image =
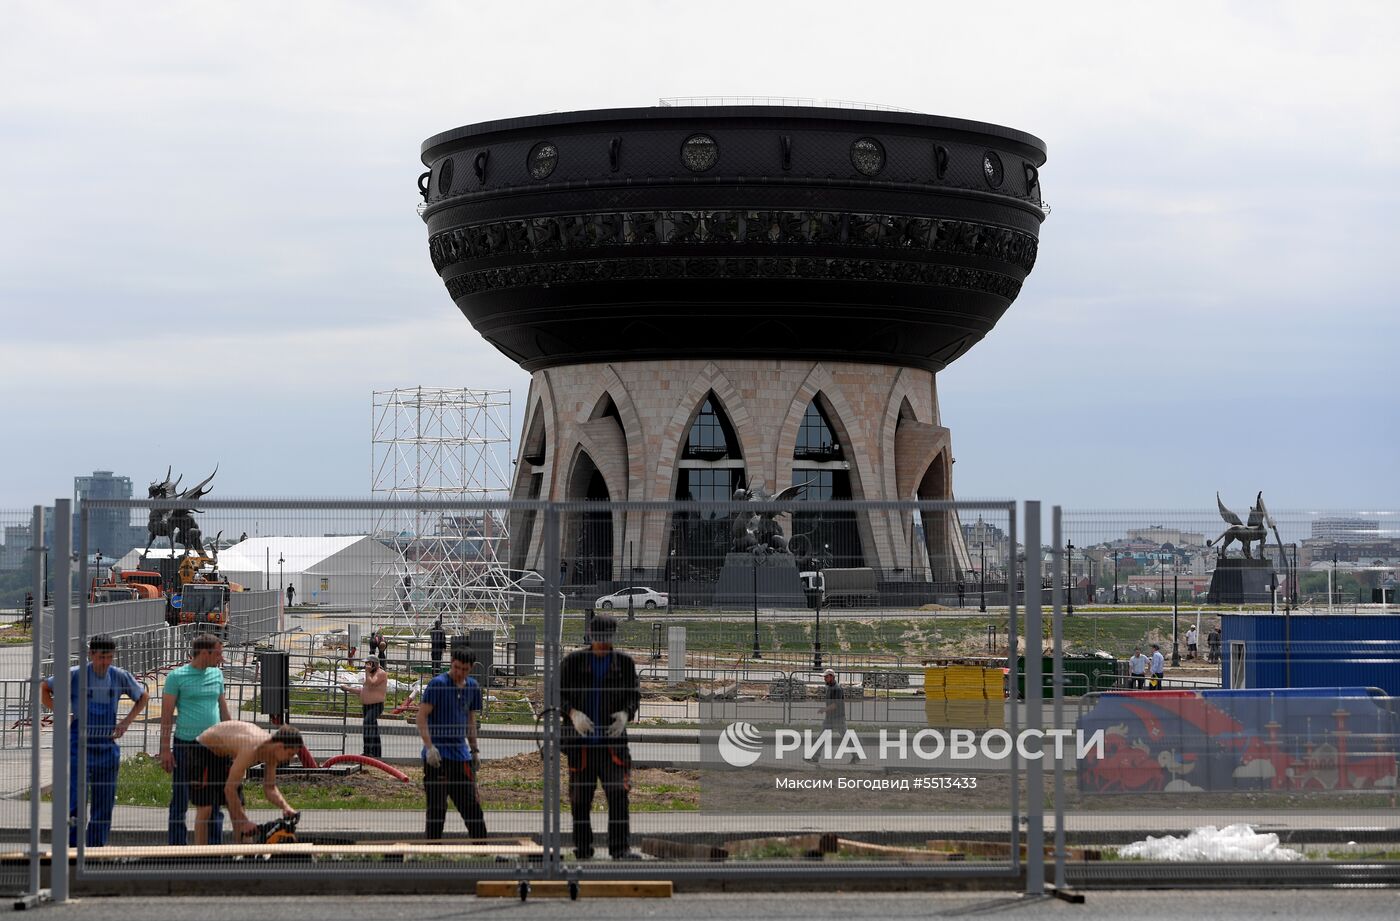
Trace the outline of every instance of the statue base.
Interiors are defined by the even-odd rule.
[[[1217,561],[1217,566],[1213,573],[1207,601],[1212,604],[1268,604],[1272,596],[1271,588],[1274,566],[1269,560],[1228,557]]]
[[[713,604],[721,608],[742,608],[751,610],[754,606],[770,608],[806,608],[806,598],[797,569],[796,559],[790,554],[775,554],[757,555],[747,552],[732,551],[726,555],[714,593]]]

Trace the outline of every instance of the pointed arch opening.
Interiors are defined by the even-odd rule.
[[[563,574],[566,584],[590,584],[613,579],[614,535],[613,513],[604,505],[611,497],[604,477],[587,452],[579,448],[567,482],[566,499],[571,500],[597,501],[603,506],[596,510],[568,513],[565,528]]]
[[[854,497],[851,474],[837,424],[833,425],[833,414],[820,391],[810,401],[799,424],[793,455],[791,486],[807,485],[798,497],[799,502],[850,499]],[[813,512],[793,511],[791,545],[802,559],[802,565],[820,565],[824,567],[861,567],[866,566],[859,515],[854,512]]]
[[[921,551],[922,560],[915,560],[927,569],[930,581],[958,581],[963,575],[958,564],[953,529],[957,527],[956,515],[947,511],[932,511],[922,515],[919,525],[920,540],[915,544],[916,552]],[[943,501],[951,498],[950,472],[950,459],[947,452],[940,452],[929,466],[918,487],[915,498],[921,501]]]
[[[674,498],[683,501],[729,501],[737,489],[746,488],[747,478],[740,443],[725,407],[711,390],[698,404],[679,450]],[[667,557],[667,580],[678,584],[716,580],[730,546],[729,515],[711,510],[683,510],[673,513]]]

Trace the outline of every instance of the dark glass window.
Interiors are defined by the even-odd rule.
[[[688,459],[715,460],[741,457],[733,430],[715,398],[711,394],[705,400],[689,432],[683,456]]]
[[[823,567],[860,567],[865,565],[856,512],[808,512],[794,511],[789,544],[802,565],[812,565],[817,559]],[[798,497],[799,501],[839,500],[852,498],[849,473],[843,470],[794,467],[792,474],[792,485],[810,484]]]
[[[815,399],[809,405],[799,426],[794,454],[794,459],[823,460],[843,460],[842,448],[834,436],[828,420]]]
[[[706,584],[712,583],[717,579],[732,541],[732,515],[726,512],[680,510],[672,514],[669,558],[672,578]],[[708,501],[730,501],[735,490],[744,487],[746,482],[744,471],[738,468],[718,467],[683,468],[678,469],[676,499],[681,500]]]

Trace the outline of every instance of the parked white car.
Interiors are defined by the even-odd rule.
[[[629,608],[644,608],[651,609],[668,607],[669,594],[642,587],[629,587],[609,595],[601,596],[595,603],[595,609]]]

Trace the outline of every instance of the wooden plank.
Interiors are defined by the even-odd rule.
[[[913,862],[959,862],[963,860],[964,855],[960,853],[950,853],[914,848],[880,845],[840,838],[838,842],[840,851],[883,857],[894,860],[905,860]]]
[[[970,856],[976,856],[1006,859],[1010,857],[1010,843],[962,841],[954,839],[933,839],[926,842],[928,848],[938,850],[960,851]],[[1094,861],[1103,859],[1101,849],[1081,847],[1066,847],[1066,859],[1080,861]],[[1054,859],[1054,846],[1047,846],[1045,852],[1046,857]],[[1027,847],[1023,843],[1019,848],[1022,859],[1027,856]]]
[[[579,898],[671,898],[673,894],[673,882],[668,880],[642,881],[610,880],[582,880],[577,883]],[[478,880],[476,894],[478,898],[520,898],[519,881],[504,880]],[[531,881],[528,896],[532,898],[569,898],[569,885],[567,881]]]

